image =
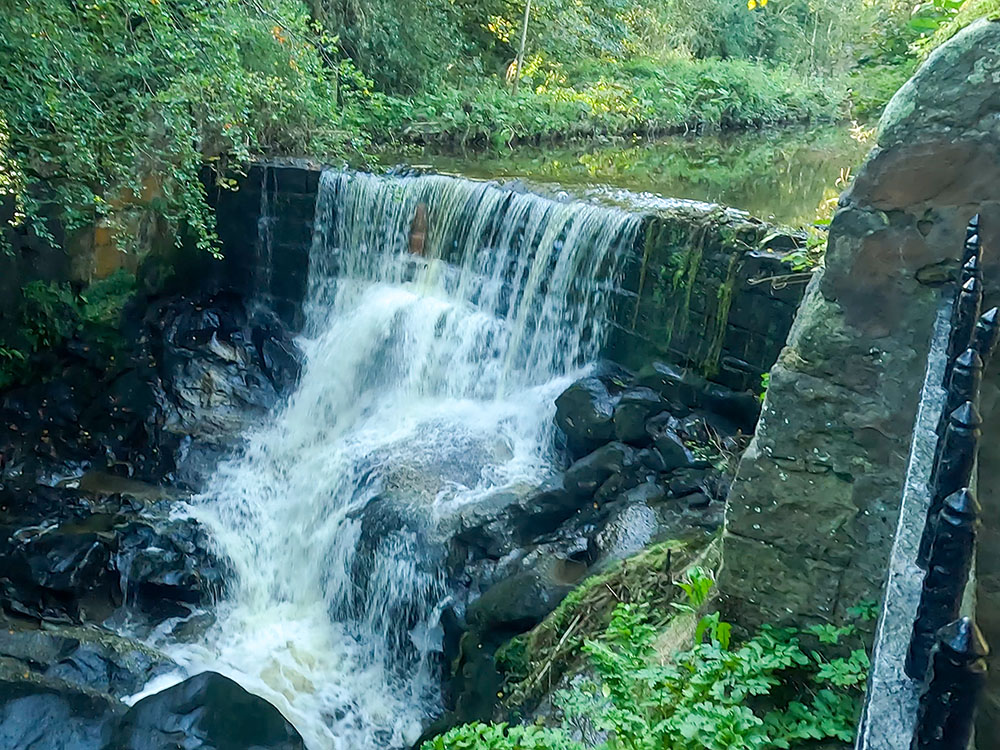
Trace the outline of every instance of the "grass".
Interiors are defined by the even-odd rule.
[[[773,125],[834,120],[844,94],[843,87],[778,66],[766,67],[747,61],[673,57],[662,60],[643,59],[620,64],[594,63],[566,71],[558,65],[526,64],[524,84],[516,98],[496,79],[470,87],[445,88],[408,99],[385,98],[373,103],[376,141],[483,145],[501,148],[523,143],[629,135],[653,136],[681,132],[758,128]]]

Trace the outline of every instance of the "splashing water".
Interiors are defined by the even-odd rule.
[[[432,176],[394,178],[327,171],[320,182],[302,347],[307,359],[298,388],[271,424],[250,436],[244,453],[220,466],[205,493],[193,502],[191,512],[206,524],[234,571],[229,593],[219,605],[217,622],[199,644],[166,646],[189,673],[214,668],[271,701],[299,729],[311,750],[401,747],[415,741],[428,716],[439,710],[433,652],[440,649],[439,614],[448,601],[436,528],[449,513],[499,487],[540,482],[553,471],[553,399],[599,351],[610,290],[621,272],[621,257],[635,242],[639,219],[624,212],[581,203],[558,202],[482,183]],[[426,217],[426,239],[420,257],[410,252],[410,230],[417,212]]]

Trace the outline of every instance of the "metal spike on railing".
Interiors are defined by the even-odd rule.
[[[945,501],[938,517],[926,576],[924,580],[905,666],[906,674],[915,679],[922,679],[927,669],[928,661],[937,631],[958,616],[971,569],[978,521],[979,505],[971,490],[965,487],[950,495]]]
[[[977,278],[971,277],[963,284],[958,295],[952,312],[951,331],[948,343],[947,356],[948,365],[945,373],[944,384],[948,383],[955,360],[961,353],[970,347],[975,326],[980,313],[980,309],[982,298],[982,285]]]
[[[921,692],[915,732],[910,746],[911,750],[967,750],[973,731],[976,706],[985,684],[987,672],[986,658],[990,651],[982,634],[970,618],[964,617],[939,629]]]
[[[938,516],[947,498],[960,489],[969,485],[975,462],[982,419],[973,402],[968,400],[950,414],[944,437],[938,443],[941,450],[932,472],[930,487],[931,500],[928,509],[918,551],[917,563],[922,569],[927,569],[935,536]]]
[[[979,317],[974,330],[973,339],[973,347],[980,356],[983,362],[984,369],[988,366],[991,359],[996,350],[997,344],[1000,339],[1000,320],[998,320],[1000,309],[993,307]]]
[[[963,257],[963,263],[972,257],[981,258],[980,223],[980,215],[976,214],[969,222],[967,226]]]
[[[981,384],[983,369],[982,359],[975,349],[970,348],[964,351],[953,363],[946,386],[946,400],[937,429],[937,435],[943,436],[952,412],[968,400],[978,405],[979,388]],[[938,448],[938,456],[942,447],[939,443]]]
[[[963,264],[961,275],[961,283],[963,286],[971,278],[975,278],[982,283],[982,271],[980,267],[980,259],[976,256],[972,256]]]

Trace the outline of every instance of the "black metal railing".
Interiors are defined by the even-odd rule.
[[[917,563],[926,572],[905,664],[906,675],[922,683],[918,715],[910,750],[966,750],[970,741],[976,708],[985,680],[988,646],[971,617],[959,617],[972,566],[979,522],[979,506],[972,488],[981,426],[978,403],[983,370],[996,350],[999,330],[997,307],[982,313],[983,288],[979,216],[969,222],[959,288],[952,311],[945,375],[946,401],[938,428],[938,442],[929,488],[930,502],[920,542]]]

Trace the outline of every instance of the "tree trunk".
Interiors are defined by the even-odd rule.
[[[531,0],[526,0],[525,8],[520,39],[519,50],[517,58],[514,78],[512,86],[512,96],[517,94],[524,56],[528,25],[531,6]]]

